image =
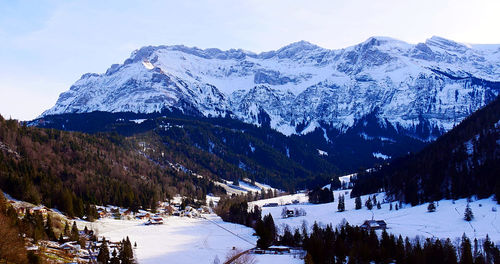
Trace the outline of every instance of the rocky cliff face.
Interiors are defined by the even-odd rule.
[[[136,51],[122,65],[114,64],[103,74],[85,74],[66,92],[62,93],[54,107],[44,112],[42,116],[66,113],[80,113],[96,111],[149,113],[170,110],[179,110],[187,114],[209,116],[230,116],[248,123],[261,125],[266,124],[286,135],[312,132],[316,129],[326,127],[340,131],[345,131],[370,114],[375,115],[381,127],[391,126],[397,130],[414,135],[423,140],[428,140],[450,129],[470,114],[495,98],[500,93],[500,45],[467,45],[436,37],[415,45],[384,37],[373,37],[362,43],[341,50],[328,50],[303,41],[291,44],[278,50],[258,54],[241,50],[198,49],[181,46],[144,47]],[[419,133],[414,132],[425,123],[426,128]]]

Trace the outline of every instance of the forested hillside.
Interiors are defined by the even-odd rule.
[[[88,214],[92,204],[104,205],[111,204],[136,209],[153,207],[156,201],[178,194],[193,198],[204,199],[206,192],[219,193],[224,191],[208,179],[199,177],[161,165],[145,156],[136,140],[115,134],[89,134],[31,127],[19,124],[16,120],[6,120],[0,117],[0,188],[15,198],[38,204],[42,203],[49,207],[55,207],[71,216],[82,216]]]
[[[398,133],[398,129],[388,125],[384,128],[384,133],[380,133],[375,115],[368,115],[352,128],[343,133],[333,129],[324,129],[318,128],[309,134],[286,136],[266,126],[256,126],[229,118],[207,118],[199,116],[191,116],[180,113],[166,111],[161,113],[146,114],[97,112],[48,116],[32,121],[29,125],[71,131],[79,131],[88,133],[113,132],[147,143],[146,151],[150,157],[161,164],[178,163],[198,174],[230,180],[248,178],[291,192],[301,189],[323,186],[338,176],[356,171],[361,168],[367,168],[386,161],[373,155],[383,149],[383,153],[392,156],[420,150],[424,145],[421,141]],[[390,134],[391,140],[382,136]]]
[[[401,199],[406,202],[416,204],[445,198],[453,199],[475,195],[481,198],[496,194],[497,201],[500,195],[500,97],[493,102],[474,113],[463,121],[453,129],[415,155],[411,155],[395,160],[389,165],[383,166],[371,172],[359,175],[352,193],[355,196],[376,191],[381,188],[385,189],[389,195],[396,199]]]

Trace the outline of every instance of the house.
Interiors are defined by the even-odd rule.
[[[299,200],[295,199],[297,200],[293,200],[292,203],[294,204],[298,204],[299,202]]]
[[[73,242],[68,242],[61,245],[60,248],[61,249],[69,253],[73,254],[77,254],[80,249],[80,245],[76,244]]]
[[[171,206],[169,205],[165,207],[164,212],[165,215],[172,215],[174,211],[174,208]]]
[[[262,206],[264,207],[276,207],[280,205],[277,203],[267,203]]]
[[[141,220],[148,219],[150,218],[150,214],[148,213],[140,213],[136,215],[136,218]]]
[[[252,253],[257,254],[281,254],[279,255],[285,254],[289,254],[291,253],[291,249],[289,247],[285,246],[271,246],[270,248],[264,249],[257,248],[252,250]]]
[[[107,216],[107,213],[104,211],[100,211],[98,212],[99,218],[103,218]]]
[[[99,209],[98,207],[97,212],[100,218],[103,218],[109,216],[109,215],[106,209],[100,208]]]
[[[39,206],[31,208],[29,210],[31,214],[35,213],[39,213],[43,215],[46,215],[47,213],[47,208],[46,208],[42,206]]]
[[[286,215],[287,219],[289,217],[295,217],[296,215],[295,216],[295,211],[293,210],[286,210]]]
[[[383,220],[366,220],[360,227],[366,230],[381,230],[379,229],[385,230],[387,227],[387,225],[385,221]]]
[[[133,212],[129,209],[123,212],[124,217],[125,216],[131,215],[132,213]]]
[[[24,215],[26,212],[26,208],[24,207],[20,207],[16,209],[17,214],[20,215]]]
[[[162,225],[163,223],[163,219],[160,217],[154,217],[150,219],[144,224],[147,225]]]

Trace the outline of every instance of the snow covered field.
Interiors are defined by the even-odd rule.
[[[137,247],[134,251],[136,257],[140,264],[167,263],[212,263],[216,255],[221,261],[224,261],[228,252],[234,247],[244,250],[255,247],[257,237],[252,236],[253,230],[245,226],[223,222],[220,218],[214,215],[208,215],[206,219],[195,219],[184,217],[169,217],[164,219],[165,225],[148,226],[144,225],[144,221],[136,220],[124,220],[102,219],[92,224],[93,228],[98,230],[99,236],[103,236],[113,241],[118,241],[129,235],[132,244],[137,243]],[[265,263],[266,257],[263,258],[264,261],[260,261],[260,256],[258,256],[259,263]],[[232,233],[225,230],[230,230]],[[287,261],[285,263],[291,263]]]
[[[366,220],[372,220],[372,213],[375,220],[386,220],[388,227],[388,232],[413,238],[417,235],[423,237],[451,238],[452,240],[465,234],[470,238],[484,239],[487,233],[494,242],[500,243],[500,217],[497,212],[492,211],[493,207],[499,207],[492,198],[473,201],[470,205],[475,217],[470,223],[463,220],[465,207],[467,203],[466,199],[456,200],[454,204],[451,200],[439,201],[436,212],[432,213],[427,212],[428,203],[413,207],[403,205],[403,208],[396,211],[394,202],[392,212],[388,203],[383,203],[384,193],[377,194],[377,201],[381,201],[381,210],[376,209],[375,204],[371,212],[363,205],[369,196],[362,196],[363,208],[359,210],[354,209],[355,201],[349,197],[350,189],[349,190],[335,191],[335,202],[326,204],[307,204],[287,205],[288,209],[301,208],[306,210],[307,216],[282,219],[281,214],[283,206],[273,207],[263,207],[263,215],[271,213],[277,226],[281,228],[287,223],[293,228],[301,226],[304,219],[310,227],[315,221],[325,225],[331,223],[336,226],[344,219],[352,225],[360,225]],[[306,193],[301,193],[253,202],[252,204],[262,205],[273,202],[284,204],[296,200],[303,202],[307,201]],[[345,194],[345,202],[346,212],[337,212],[337,200],[340,193]]]
[[[492,198],[473,201],[470,205],[475,217],[473,221],[467,222],[463,220],[464,211],[467,203],[465,199],[453,201],[449,200],[438,201],[436,212],[432,213],[427,212],[427,204],[413,207],[404,205],[402,209],[396,210],[393,202],[393,210],[389,210],[389,203],[381,203],[382,209],[376,209],[376,204],[371,211],[364,206],[359,210],[354,210],[354,199],[349,198],[350,190],[334,191],[336,201],[332,203],[316,205],[308,203],[308,199],[305,193],[284,196],[252,202],[249,209],[255,204],[261,206],[267,203],[277,203],[283,206],[273,207],[262,207],[263,215],[271,213],[277,226],[281,229],[286,223],[293,228],[300,227],[305,219],[309,227],[315,222],[325,225],[331,223],[338,226],[344,219],[353,225],[360,225],[366,220],[370,220],[372,216],[376,220],[386,220],[388,227],[388,232],[413,238],[416,236],[425,237],[450,238],[454,240],[461,237],[464,232],[468,237],[482,239],[488,234],[495,243],[500,244],[500,216],[491,209],[499,207]],[[212,263],[216,255],[222,263],[233,247],[243,250],[254,248],[257,239],[252,229],[245,226],[223,222],[218,216],[212,215],[204,215],[206,219],[195,219],[184,217],[166,217],[164,225],[146,226],[142,220],[115,220],[106,218],[90,224],[100,235],[117,242],[128,235],[132,243],[137,242],[135,253],[139,263]],[[289,255],[254,255],[258,263],[271,263],[275,264],[288,263],[303,263],[303,260],[296,259]],[[285,203],[290,203],[294,200],[298,200],[300,204],[286,205],[289,209],[301,208],[308,212],[306,216],[295,217],[284,219],[280,216]],[[345,195],[346,212],[337,212],[337,202],[339,193]],[[382,202],[384,197],[384,193],[378,193],[376,199]],[[369,196],[362,196],[362,202],[366,201]]]

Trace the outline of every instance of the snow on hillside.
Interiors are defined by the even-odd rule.
[[[255,183],[254,185],[251,184],[249,179],[244,179],[246,180],[239,181],[239,185],[234,185],[233,181],[215,182],[214,183],[224,188],[228,194],[241,194],[249,192],[261,192],[262,190],[266,190],[270,189],[273,191],[278,190],[268,185],[256,182]]]
[[[263,215],[271,213],[277,226],[289,225],[294,228],[301,226],[304,219],[310,227],[315,221],[325,225],[330,223],[335,226],[341,223],[344,219],[352,225],[360,225],[366,220],[371,220],[373,215],[374,220],[385,220],[388,225],[388,232],[413,238],[417,236],[426,237],[449,238],[453,239],[462,236],[464,232],[468,237],[482,239],[488,234],[493,241],[500,244],[500,217],[497,212],[493,212],[492,208],[499,207],[492,198],[484,199],[471,202],[470,205],[475,217],[470,223],[463,220],[464,212],[467,203],[466,199],[461,199],[454,202],[450,200],[439,201],[436,212],[432,213],[427,212],[427,204],[412,207],[403,205],[403,209],[396,210],[393,202],[393,211],[389,210],[389,203],[383,203],[384,193],[376,194],[377,201],[381,201],[382,209],[378,210],[375,205],[371,211],[364,207],[358,211],[354,209],[354,199],[349,198],[350,190],[334,191],[336,202],[316,205],[307,203],[307,197],[305,193],[285,196],[252,202],[250,208],[255,204],[261,206],[267,203],[275,202],[281,205],[290,203],[294,200],[298,200],[303,204],[286,205],[289,209],[302,208],[307,212],[306,216],[281,219],[281,213],[284,206],[272,207],[262,207]],[[339,194],[344,194],[346,211],[337,213],[337,202]],[[362,196],[362,202],[366,201],[368,196]]]
[[[353,177],[355,178],[357,174],[358,173],[354,173],[352,174],[347,175],[343,176],[342,176],[338,178],[341,183],[342,184],[346,184],[351,182],[351,178]]]
[[[386,155],[379,152],[376,152],[372,153],[373,157],[386,160],[391,158],[391,156]]]
[[[200,113],[205,116],[224,116],[228,113],[244,122],[261,125],[259,115],[262,110],[269,116],[271,127],[287,135],[310,133],[323,124],[328,124],[342,131],[352,126],[356,121],[370,113],[376,112],[378,118],[396,126],[413,129],[424,120],[442,132],[449,130],[461,120],[499,95],[498,84],[492,83],[500,81],[499,51],[496,46],[466,45],[434,36],[422,43],[411,44],[385,37],[372,37],[362,43],[339,50],[325,49],[304,41],[293,43],[278,50],[257,54],[241,50],[198,49],[181,46],[148,46],[137,50],[122,64],[114,64],[104,74],[85,74],[65,92],[61,94],[55,106],[41,115],[90,112],[94,111],[150,113],[166,109]]]

